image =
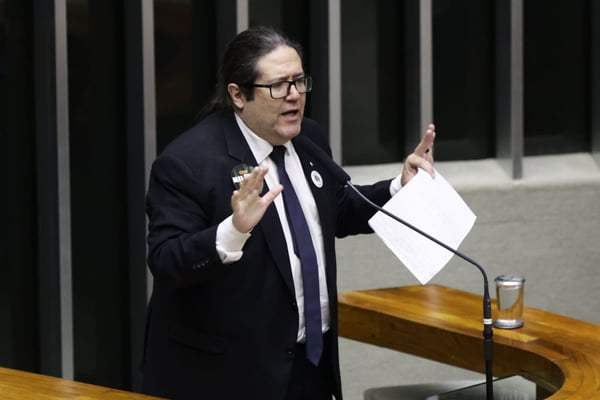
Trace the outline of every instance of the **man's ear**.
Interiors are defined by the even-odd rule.
[[[246,102],[246,98],[244,94],[238,85],[234,83],[230,83],[226,86],[231,100],[236,109],[243,110]]]

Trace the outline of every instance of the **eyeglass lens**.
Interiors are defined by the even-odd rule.
[[[303,77],[291,82],[285,81],[279,82],[271,85],[271,96],[274,98],[282,98],[288,96],[292,85],[294,85],[297,91],[302,94],[311,91],[311,86],[310,77]]]

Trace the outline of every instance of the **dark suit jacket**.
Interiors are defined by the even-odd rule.
[[[230,173],[237,164],[257,164],[230,111],[213,114],[174,140],[154,162],[147,197],[149,265],[154,277],[153,294],[149,305],[143,371],[143,392],[175,399],[280,399],[284,397],[293,362],[298,324],[296,300],[284,237],[275,206],[271,205],[245,245],[243,256],[239,261],[226,265],[222,264],[215,249],[216,226],[232,213],[230,200],[234,186]],[[367,221],[374,212],[356,194],[334,179],[325,167],[304,150],[303,143],[311,140],[330,154],[326,139],[315,121],[304,119],[300,133],[293,141],[314,196],[320,216],[326,257],[326,274],[331,312],[331,336],[334,394],[341,400],[341,390],[337,338],[337,308],[335,238],[370,231]],[[389,199],[389,180],[370,186],[360,186],[361,191],[381,205]],[[320,189],[311,183],[310,172],[318,170],[325,184]]]

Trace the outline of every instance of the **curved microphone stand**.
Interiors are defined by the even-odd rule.
[[[360,192],[348,179],[345,183],[351,188],[364,200],[374,208],[400,223],[430,240],[461,258],[479,269],[483,276],[484,283],[483,306],[483,317],[484,331],[483,329],[484,345],[485,370],[486,376],[486,400],[493,400],[493,369],[492,365],[493,361],[493,338],[491,303],[489,292],[487,275],[485,271],[479,264],[469,257],[463,254],[402,219],[374,203]]]

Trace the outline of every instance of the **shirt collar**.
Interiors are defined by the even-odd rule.
[[[253,155],[258,163],[259,165],[267,158],[268,158],[274,147],[268,142],[254,133],[245,123],[239,116],[237,113],[234,113],[236,121],[245,139],[248,144]]]

